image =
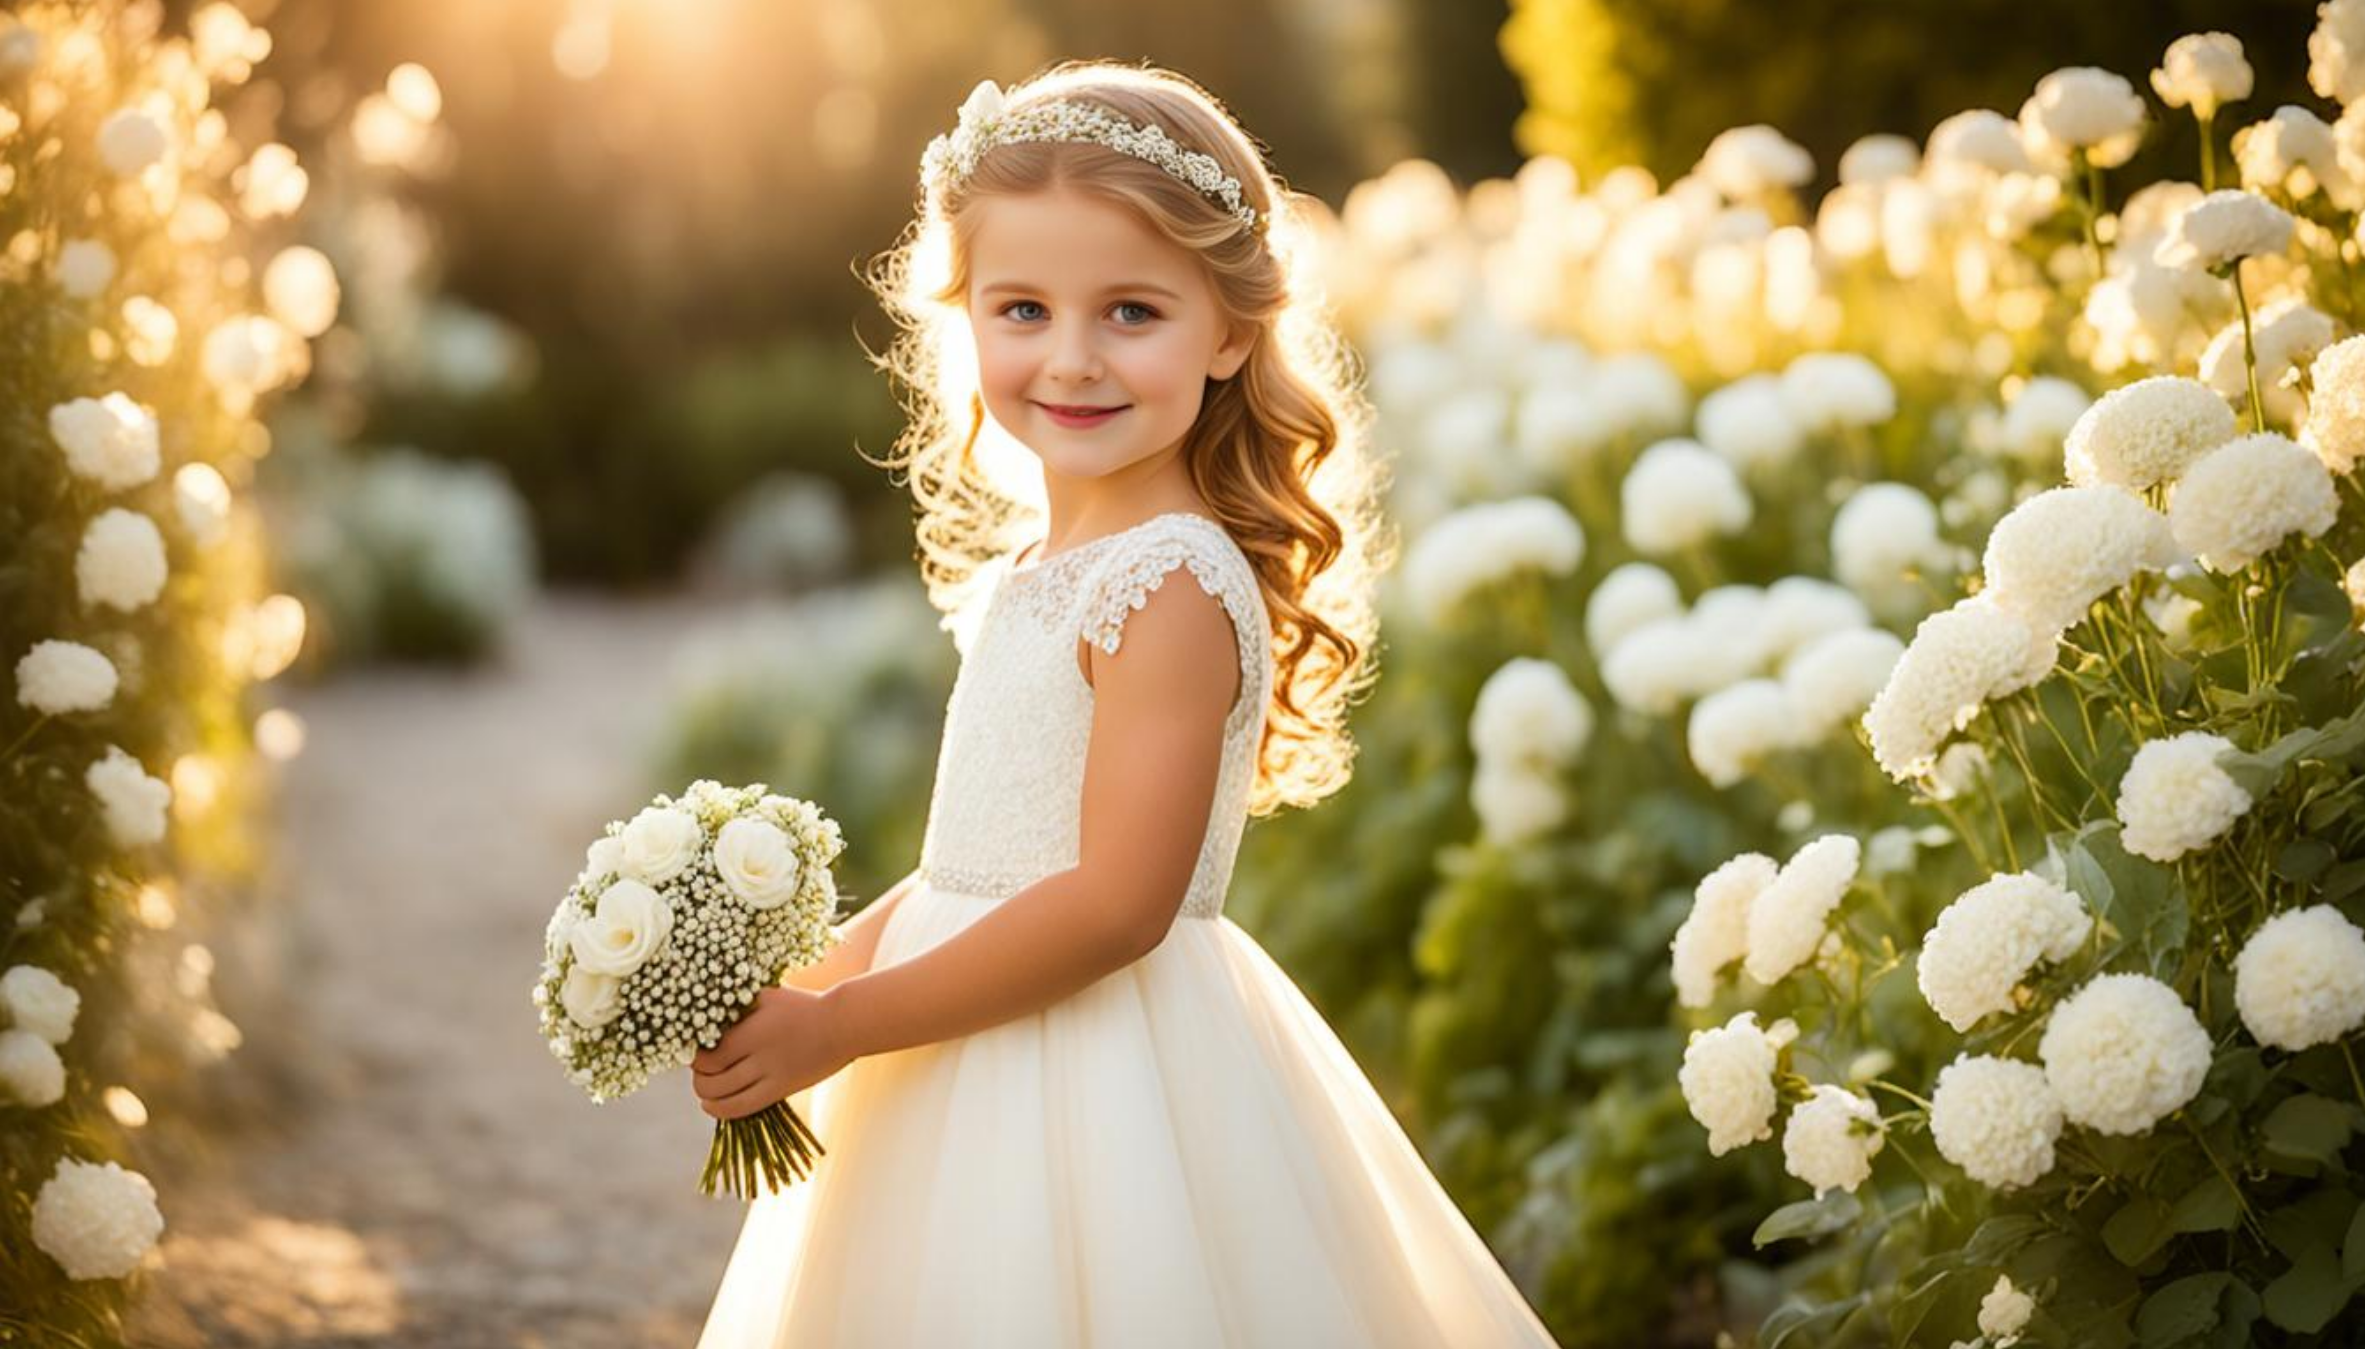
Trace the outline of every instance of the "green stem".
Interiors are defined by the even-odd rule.
[[[36,717],[5,751],[0,751],[0,763],[4,763],[12,759],[16,754],[50,718],[50,714],[45,713]]]
[[[2200,133],[2202,191],[2206,193],[2215,191],[2216,165],[2213,128],[2214,116],[2213,112],[2196,115]]]
[[[2252,317],[2241,275],[2241,260],[2237,259],[2230,265],[2229,274],[2237,300],[2243,326],[2244,354],[2251,414],[2251,429],[2254,434],[2265,431],[2262,400],[2257,380],[2257,366]]]

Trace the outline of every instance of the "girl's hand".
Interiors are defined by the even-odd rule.
[[[694,1087],[705,1113],[718,1119],[735,1119],[750,1115],[836,1073],[855,1057],[840,1048],[834,1005],[823,995],[794,987],[765,987],[745,1014],[727,1030],[715,1047],[699,1052],[692,1061]]]

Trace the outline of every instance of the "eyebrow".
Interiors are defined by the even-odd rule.
[[[1147,282],[1126,282],[1106,287],[1103,294],[1132,293],[1152,293],[1178,302],[1182,297],[1175,292],[1162,286]],[[1024,292],[1038,289],[1023,283],[1014,281],[1000,281],[980,288],[979,295],[988,295],[1004,292]]]

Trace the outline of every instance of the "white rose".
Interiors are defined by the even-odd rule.
[[[140,760],[112,744],[104,757],[91,763],[85,771],[85,785],[100,803],[107,830],[118,847],[135,848],[159,841],[165,834],[172,789],[168,783],[147,774]]]
[[[86,605],[106,605],[128,613],[153,601],[162,591],[168,575],[164,539],[154,522],[143,513],[113,506],[91,520],[82,537],[74,564],[80,601]]]
[[[12,1024],[35,1034],[52,1045],[62,1044],[70,1037],[80,1004],[80,994],[47,969],[37,966],[19,964],[0,976],[0,1007],[6,1008]]]
[[[561,1002],[568,1016],[578,1024],[588,1029],[604,1026],[615,1019],[623,1009],[621,990],[624,981],[620,976],[597,973],[578,963],[569,972],[561,988]]]
[[[672,928],[672,910],[662,897],[643,883],[629,878],[618,880],[601,893],[592,916],[577,923],[568,937],[577,964],[599,974],[629,976],[659,952]]]
[[[715,847],[715,868],[726,885],[750,907],[760,910],[774,909],[798,890],[801,874],[799,858],[785,833],[767,821],[745,816],[729,820],[719,831]]]
[[[137,1269],[165,1227],[152,1183],[139,1172],[126,1170],[116,1163],[95,1164],[62,1157],[32,1206],[30,1233],[34,1243],[76,1280],[122,1277]]]
[[[2319,904],[2274,915],[2252,935],[2235,960],[2235,1003],[2245,1025],[2261,1043],[2294,1052],[2338,1039],[2365,1023],[2365,933],[2331,905]]]
[[[1872,1157],[1880,1151],[1886,1139],[1878,1111],[1869,1100],[1834,1085],[1815,1085],[1810,1099],[1793,1108],[1783,1135],[1784,1168],[1794,1177],[1812,1186],[1818,1199],[1833,1188],[1852,1192],[1869,1176]]]
[[[586,850],[583,874],[588,877],[622,874],[623,846],[619,838],[612,835],[604,835],[591,843]]]
[[[0,1032],[0,1086],[12,1102],[26,1107],[37,1108],[54,1104],[63,1097],[65,1078],[62,1060],[50,1042],[28,1029],[12,1028]]]
[[[703,833],[695,817],[681,810],[650,806],[637,813],[621,832],[621,855],[619,869],[623,875],[654,885],[670,881],[693,863],[703,842]]]

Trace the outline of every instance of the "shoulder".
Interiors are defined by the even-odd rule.
[[[1242,551],[1221,525],[1201,515],[1175,514],[1154,520],[1118,543],[1089,579],[1078,634],[1100,652],[1115,655],[1129,636],[1139,637],[1144,626],[1139,620],[1154,604],[1161,614],[1187,610],[1193,617],[1183,622],[1222,639],[1226,650],[1262,622],[1254,573]],[[1181,574],[1194,584],[1169,587],[1168,578]],[[1161,602],[1155,598],[1172,592],[1173,597]],[[1152,620],[1162,628],[1171,620]]]

